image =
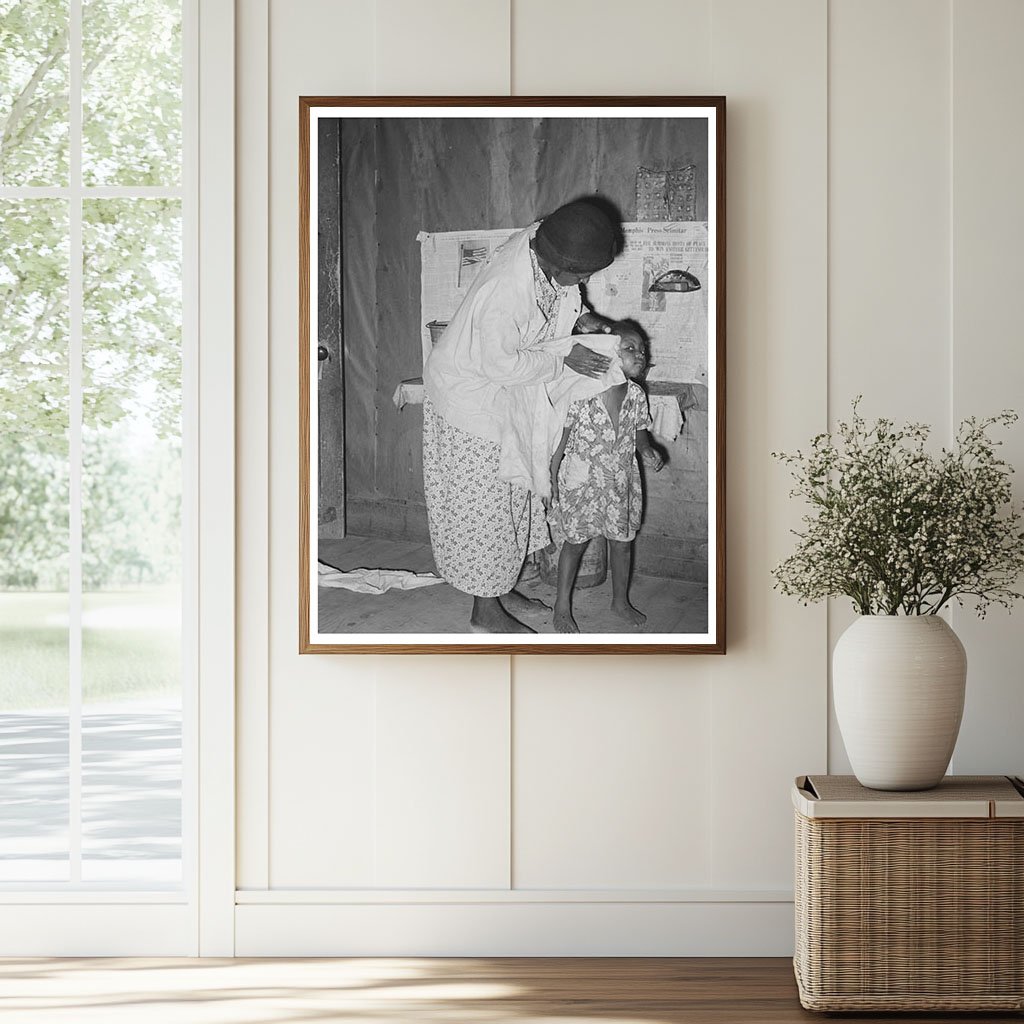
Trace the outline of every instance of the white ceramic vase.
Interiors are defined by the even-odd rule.
[[[967,662],[963,645],[945,620],[933,615],[914,616],[860,615],[840,638],[833,653],[833,692],[836,715],[854,773],[862,786],[882,790],[921,790],[937,786],[947,770],[957,738],[963,713]]]

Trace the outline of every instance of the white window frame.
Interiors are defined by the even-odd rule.
[[[0,885],[0,955],[234,955],[234,74],[234,0],[183,0],[183,176],[179,187],[83,186],[81,171],[81,86],[82,0],[70,0],[69,179],[67,187],[2,187],[1,198],[62,198],[68,202],[69,225],[70,549],[69,721],[71,822],[81,821],[81,682],[82,220],[84,200],[92,198],[175,198],[183,203],[183,611],[182,714],[183,718],[182,885],[171,890],[141,890],[111,883],[81,883],[81,826],[70,828],[72,877],[69,883],[29,883]]]
[[[202,956],[233,956],[235,941],[235,639],[235,0],[187,0],[198,7],[199,70],[198,149],[198,281],[199,545],[198,855],[198,954]]]

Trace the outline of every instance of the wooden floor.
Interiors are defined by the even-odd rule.
[[[307,1024],[342,1021],[352,1024],[435,1024],[742,1024],[787,1024],[831,1019],[800,1009],[789,959],[295,959],[253,960],[249,959],[0,959],[0,1019],[5,1024]],[[908,1024],[936,1024],[940,1021],[984,1021],[993,1024],[1021,1024],[1024,1016],[1012,1014],[843,1014],[851,1022],[904,1021]]]
[[[445,584],[409,591],[390,591],[382,595],[365,595],[338,588],[319,588],[319,625],[322,633],[466,633],[473,599]],[[635,575],[630,589],[632,603],[649,617],[642,633],[704,633],[707,625],[707,587],[699,584]],[[342,540],[320,540],[318,558],[337,569],[350,570],[358,567],[400,569],[416,572],[435,572],[430,545],[369,538],[349,537]],[[593,633],[639,632],[609,612],[611,579],[599,587],[577,590],[574,600],[575,618],[582,632]],[[521,586],[522,592],[553,606],[555,588],[538,581]],[[553,633],[550,613],[538,612],[521,616],[522,621],[539,633]]]

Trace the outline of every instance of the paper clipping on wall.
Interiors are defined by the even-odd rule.
[[[707,315],[708,235],[706,222],[643,222],[623,224],[625,246],[622,253],[608,268],[593,275],[586,287],[586,299],[596,312],[614,319],[636,319],[650,337],[652,364],[648,379],[684,383],[706,383],[708,364],[708,319]],[[686,270],[700,281],[701,289],[689,292],[649,291],[659,276],[669,270]]]
[[[707,383],[708,360],[708,232],[706,222],[637,222],[623,224],[624,250],[611,266],[593,275],[585,287],[587,301],[597,313],[615,319],[631,318],[639,322],[650,336],[652,366],[648,379],[684,383]],[[432,348],[428,322],[449,322],[477,275],[490,256],[517,228],[430,233],[420,232],[417,238],[421,245],[421,339],[424,361]],[[659,275],[670,270],[686,270],[700,281],[701,289],[689,292],[649,291]]]
[[[431,233],[421,232],[416,236],[421,245],[421,343],[424,362],[431,349],[431,339],[427,324],[433,322],[449,322],[481,269],[496,249],[518,229],[496,229]]]

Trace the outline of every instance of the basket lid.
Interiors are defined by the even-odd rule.
[[[936,787],[930,790],[909,792],[872,790],[861,786],[855,777],[846,775],[816,775],[797,777],[792,792],[793,805],[808,818],[1024,818],[1024,781],[1006,776],[948,776]]]

